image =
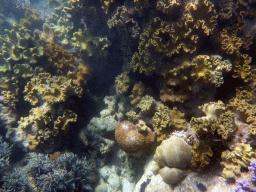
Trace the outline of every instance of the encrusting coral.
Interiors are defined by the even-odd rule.
[[[124,121],[120,123],[116,126],[115,133],[115,138],[119,147],[124,151],[127,153],[134,153],[138,152],[142,150],[148,150],[150,149],[150,145],[154,142],[155,138],[155,135],[149,127],[146,127],[146,130],[141,130],[136,126],[132,123],[128,121]]]

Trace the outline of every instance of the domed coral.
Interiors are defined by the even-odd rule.
[[[139,133],[139,129],[132,123],[128,121],[124,121],[120,123],[119,123],[116,128],[115,131],[115,138],[120,148],[127,153],[133,153],[137,152],[141,150],[149,147],[149,145],[153,143],[155,139],[155,135],[151,130],[151,129],[147,127],[146,131],[140,132]]]
[[[175,136],[173,136],[168,139],[163,141],[161,145],[157,147],[154,157],[154,161],[156,162],[155,167],[154,173],[160,173],[161,176],[164,181],[165,182],[169,184],[177,184],[182,177],[183,177],[186,172],[186,168],[190,166],[192,153],[191,152],[191,146],[186,143],[183,139]]]

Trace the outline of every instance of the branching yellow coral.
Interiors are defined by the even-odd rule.
[[[193,145],[193,148],[192,146],[191,151],[193,155],[191,161],[193,166],[199,169],[203,168],[204,167],[210,163],[210,159],[213,155],[213,151],[212,151],[210,146],[206,145],[203,141],[200,141]]]
[[[221,156],[222,160],[221,164],[224,166],[223,172],[222,172],[224,176],[228,178],[232,178],[240,174],[240,168],[244,168],[248,167],[251,161],[254,160],[255,160],[256,155],[255,152],[252,151],[252,146],[251,148],[250,144],[238,143],[234,149],[235,150],[229,151],[224,151]]]

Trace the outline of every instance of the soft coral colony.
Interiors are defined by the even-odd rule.
[[[172,0],[121,0],[103,0],[92,2],[86,0],[48,1],[50,7],[55,7],[53,14],[47,18],[43,18],[35,10],[24,8],[24,18],[10,26],[0,37],[1,51],[0,88],[3,98],[0,105],[1,111],[0,116],[6,127],[6,137],[27,152],[52,153],[62,149],[70,131],[77,133],[82,130],[79,135],[87,150],[86,155],[92,159],[97,159],[97,166],[101,167],[109,162],[104,155],[122,149],[127,157],[144,153],[140,163],[144,166],[146,158],[153,154],[153,173],[160,176],[165,183],[177,185],[185,181],[185,176],[190,170],[199,172],[209,168],[217,161],[227,182],[231,182],[241,177],[256,157],[254,140],[256,132],[255,87],[255,47],[256,34],[255,30],[256,10],[256,2],[244,0],[225,0],[221,1],[195,0],[188,1]],[[116,69],[105,75],[104,85],[96,84],[96,87],[115,85],[114,94],[106,96],[104,100],[108,107],[100,113],[100,118],[93,118],[87,126],[75,124],[80,118],[89,121],[78,109],[80,105],[87,106],[85,96],[94,97],[94,89],[88,90],[89,77],[102,72],[103,64]],[[105,176],[101,171],[99,175],[98,191],[107,186],[108,190],[122,190],[124,185],[111,185],[111,179]],[[112,177],[125,177],[112,170]],[[117,56],[122,59],[115,60]]]

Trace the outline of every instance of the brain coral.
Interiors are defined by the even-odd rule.
[[[132,123],[128,121],[124,121],[120,123],[119,123],[116,128],[115,131],[115,138],[120,148],[127,153],[134,153],[144,149],[146,149],[150,146],[149,145],[153,143],[155,139],[155,135],[151,130],[151,129],[147,127],[147,129],[145,131],[139,132],[139,128]]]

